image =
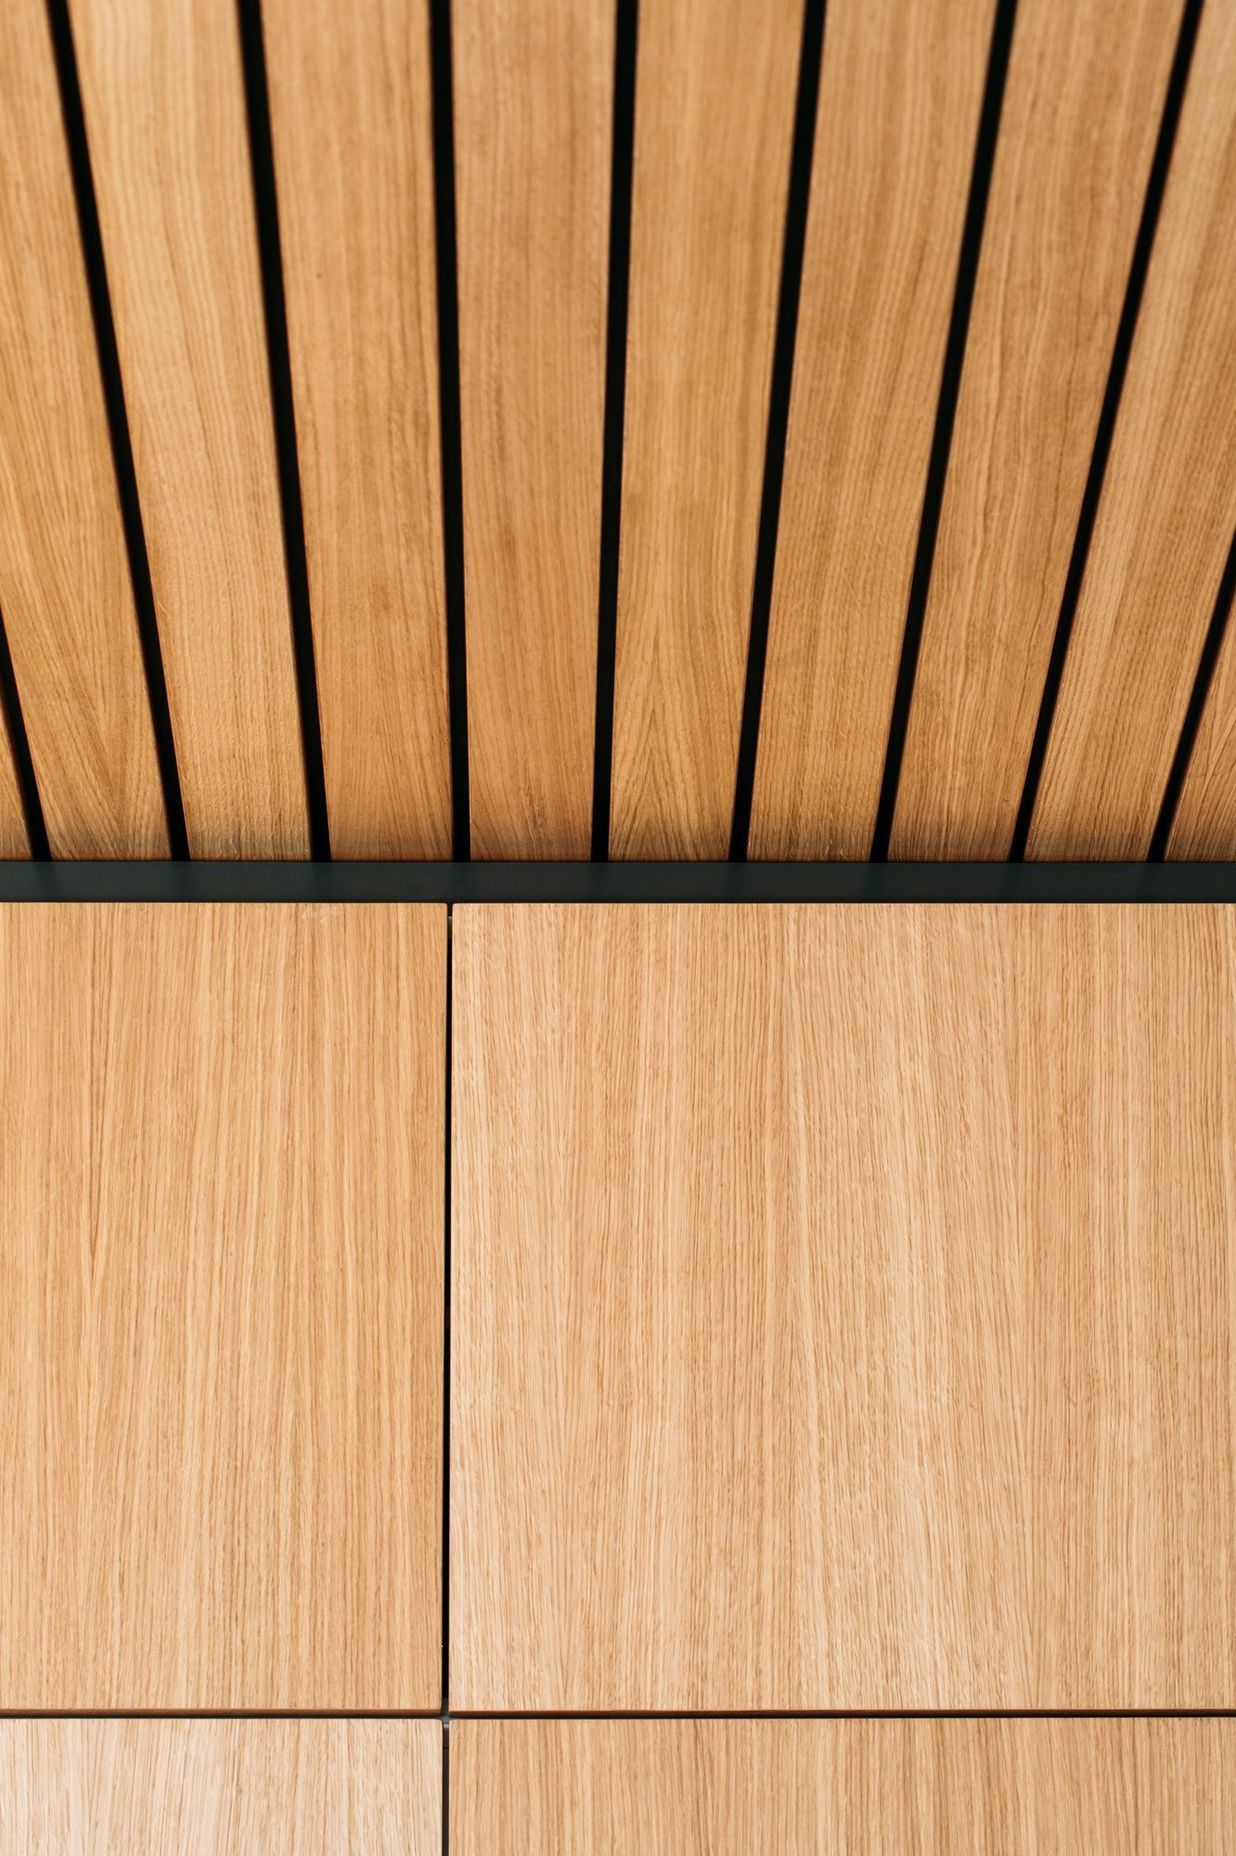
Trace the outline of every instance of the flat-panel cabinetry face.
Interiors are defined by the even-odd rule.
[[[957,1720],[462,1721],[452,1727],[451,1848],[456,1856],[515,1856],[531,1849],[571,1856],[672,1856],[689,1849],[730,1856],[765,1850],[780,1856],[886,1856],[907,1850],[926,1856],[1064,1856],[1159,1856],[1159,1852],[1219,1852],[1236,1840],[1236,1720]]]
[[[437,1721],[311,1720],[112,1720],[0,1721],[0,1850],[52,1856],[255,1856],[255,1852],[294,1851],[299,1856],[437,1856],[441,1848],[441,1729]]]
[[[8,905],[0,910],[0,1438],[0,1708],[16,1710],[418,1710],[439,1706],[442,1389],[445,911],[435,908],[187,905]]]
[[[1236,1494],[1236,917],[1223,907],[457,908],[454,935],[450,1694],[460,1711],[888,1710],[1232,1708],[1236,1703],[1236,1607],[1230,1525]]]

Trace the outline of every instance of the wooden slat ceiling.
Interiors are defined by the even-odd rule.
[[[1236,210],[1236,0],[467,0],[235,0],[11,0],[0,19],[0,856],[109,857],[1227,859],[1236,856]]]

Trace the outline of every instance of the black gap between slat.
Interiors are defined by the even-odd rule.
[[[297,689],[311,855],[314,861],[329,861],[331,852],[304,528],[267,75],[260,0],[236,0],[244,83],[255,222],[262,289],[270,393],[280,495],[285,567]]]
[[[608,289],[599,560],[593,815],[591,854],[594,861],[608,861],[609,852],[623,458],[638,27],[638,0],[618,0],[616,9],[608,275]]]
[[[35,861],[49,861],[51,855],[45,820],[2,614],[0,614],[0,709],[10,748],[23,811],[31,858]]]
[[[902,649],[889,724],[884,768],[871,849],[872,861],[887,861],[907,730],[922,637],[980,257],[1018,0],[999,0],[993,27],[943,367],[907,608]]]
[[[185,815],[138,488],[75,53],[67,0],[46,0],[48,18],[107,421],[166,820],[170,856],[184,862],[190,856]]]
[[[729,858],[742,862],[747,858],[761,717],[791,393],[812,172],[827,0],[808,0],[805,6],[786,210],[777,321],[772,366],[763,481],[753,579],[746,675],[739,736]]]
[[[1236,593],[1236,536],[1234,532],[1213,609],[1173,762],[1168,777],[1148,853],[1148,861],[1164,862],[1185,781]]]
[[[449,1715],[450,1577],[450,1451],[452,1228],[452,1114],[453,1010],[453,932],[452,907],[447,904],[444,1033],[444,1262],[441,1563],[441,1708],[444,1721]]]
[[[445,1093],[444,1148],[443,1391],[441,1448],[442,1456],[441,1583],[441,1856],[449,1856],[449,1736],[450,1724],[449,1685],[450,1639],[450,1475],[452,1250],[451,1245],[452,1211],[453,981],[453,909],[447,905],[444,1034],[444,1087]]]
[[[450,0],[430,0],[430,31],[439,379],[439,413],[444,584],[454,861],[467,861],[470,856],[470,779],[469,768],[459,344],[451,11]]]
[[[1070,561],[1009,854],[1011,862],[1024,860],[1108,462],[1122,392],[1147,275],[1202,9],[1202,0],[1185,0],[1184,8],[1135,244]]]

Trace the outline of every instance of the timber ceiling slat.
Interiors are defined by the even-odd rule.
[[[914,858],[1004,858],[1013,835],[1177,35],[1180,0],[1143,0],[1119,9],[1105,0],[1020,0],[957,415],[892,832],[891,856]]]
[[[1233,414],[1236,348],[1236,7],[1218,3],[1204,8],[1106,476],[1027,844],[1033,858],[1144,857],[1151,841],[1236,521],[1236,419]]]
[[[9,860],[28,858],[29,844],[13,759],[6,730],[0,722],[0,859]]]
[[[267,65],[325,778],[332,851],[344,857],[446,857],[451,847],[451,799],[447,704],[428,0],[385,0],[342,8],[329,0],[264,0]]]
[[[591,841],[614,32],[614,9],[608,0],[456,0],[453,9],[460,369],[472,843],[481,857],[588,857]]]
[[[253,214],[238,33],[231,13],[207,0],[136,0],[119,9],[108,0],[71,0],[74,35],[191,852],[208,857],[305,856],[308,849],[306,805]]]
[[[724,857],[729,847],[756,547],[802,21],[802,0],[752,7],[743,0],[653,0],[640,8],[630,260],[630,292],[615,692],[611,854],[625,858]]]
[[[867,857],[871,845],[978,124],[993,16],[993,0],[930,0],[907,10],[895,0],[839,0],[827,9],[821,89],[750,840],[753,857]]]
[[[167,830],[132,590],[46,10],[41,0],[12,0],[0,9],[0,394],[0,600],[52,850],[66,857],[160,857],[168,852]]]
[[[1217,659],[1184,778],[1180,800],[1166,849],[1171,858],[1191,860],[1236,859],[1236,631],[1230,623],[1236,591],[1236,530],[1234,534],[1212,621]]]

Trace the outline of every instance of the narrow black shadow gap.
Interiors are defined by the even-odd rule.
[[[432,1710],[296,1709],[185,1709],[152,1707],[141,1709],[0,1709],[0,1720],[168,1720],[207,1721],[317,1720],[438,1721],[441,1715]]]
[[[612,764],[628,319],[638,23],[638,0],[617,0],[615,36],[607,321],[599,559],[598,629],[594,747],[594,794],[591,856],[596,862],[608,860],[612,785]]]
[[[0,615],[0,711],[11,751],[27,833],[31,858],[36,861],[49,861],[51,853],[39,791],[2,615]]]
[[[170,856],[185,861],[190,855],[176,752],[116,337],[67,0],[46,0],[55,64],[111,447],[167,826]]]
[[[449,1856],[450,1837],[449,1782],[449,1742],[450,1720],[444,1716],[442,1722],[441,1835],[440,1847],[442,1856]]]
[[[853,1709],[795,1710],[496,1711],[461,1710],[449,1716],[451,1721],[720,1721],[1013,1720],[1236,1720],[1236,1710],[1220,1708],[1177,1709],[1163,1708],[1087,1709],[1069,1708],[890,1710]],[[431,1711],[360,1710],[198,1710],[149,1708],[133,1710],[66,1709],[62,1710],[0,1709],[0,1720],[334,1720],[447,1721]]]
[[[447,905],[444,1058],[444,1221],[442,1440],[441,1547],[441,1708],[444,1721],[449,1714],[450,1564],[450,1455],[452,1262],[451,1255],[452,1191],[453,934],[452,908]]]
[[[452,1198],[453,998],[453,908],[447,905],[444,1031],[444,1172],[443,1329],[441,1574],[441,1723],[442,1745],[441,1794],[441,1856],[449,1854],[449,1739],[450,1721],[449,1688],[450,1640],[450,1424],[451,1408]]]
[[[1117,415],[1148,270],[1193,53],[1203,0],[1185,0],[1180,28],[1113,350],[1073,547],[1009,853],[1010,861],[1024,860],[1111,447]]]
[[[747,857],[762,706],[786,446],[814,148],[827,0],[806,0],[790,166],[777,321],[772,366],[763,482],[753,580],[746,677],[738,746],[730,848],[730,859],[743,862]]]
[[[430,0],[430,23],[439,379],[439,409],[442,522],[454,861],[467,861],[470,856],[470,808],[461,435],[456,196],[454,151],[451,0]]]
[[[1236,1718],[1236,1711],[1228,1709],[1108,1709],[1030,1708],[1026,1709],[880,1710],[864,1709],[740,1710],[524,1711],[488,1711],[462,1710],[451,1716],[454,1721],[627,1721],[753,1721],[986,1720],[1099,1720],[1118,1719],[1180,1720]]]
[[[1194,684],[1148,852],[1148,862],[1164,861],[1198,732],[1236,593],[1236,536],[1234,532],[1199,661]]]
[[[886,754],[871,851],[873,861],[887,860],[931,579],[982,242],[1018,0],[1000,0],[993,24],[982,109],[978,128],[937,409],[909,594],[901,655],[890,718]]]
[[[285,567],[299,709],[311,858],[325,862],[331,855],[295,421],[272,136],[260,0],[236,0],[243,70],[256,231],[261,276],[270,392],[281,504]]]

